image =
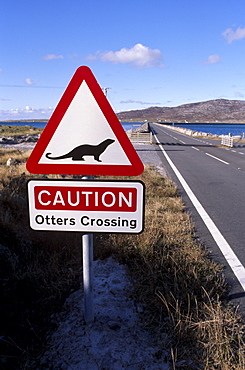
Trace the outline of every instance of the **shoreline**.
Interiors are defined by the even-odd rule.
[[[221,135],[203,132],[198,131],[189,129],[187,128],[175,126],[167,125],[163,125],[166,127],[174,131],[176,131],[189,136],[196,137],[201,137],[210,139],[214,139],[221,140],[223,136],[229,136],[223,134]],[[244,142],[244,140],[241,135],[230,135],[234,138],[233,139],[238,141]]]
[[[0,148],[5,149],[17,149],[26,151],[28,150],[32,150],[37,142],[41,135],[42,134],[25,134],[23,135],[10,136],[8,135],[0,135]],[[176,131],[189,136],[198,137],[203,137],[205,138],[221,140],[222,136],[226,135],[221,135],[203,132],[180,127],[176,126],[168,125],[164,125],[154,122],[160,126],[164,126],[174,131]],[[149,132],[149,123],[145,123],[139,127],[132,131],[139,132]],[[242,140],[241,136],[235,135],[232,137],[236,140]]]

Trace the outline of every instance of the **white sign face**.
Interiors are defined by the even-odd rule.
[[[64,154],[69,152],[80,145],[86,143],[96,145],[107,139],[111,140],[111,143],[101,156],[100,160],[102,165],[130,165],[130,163],[111,128],[105,118],[90,90],[85,81],[84,81],[78,90],[72,102],[63,117],[53,136],[40,160],[39,164],[49,164],[55,160],[51,158],[61,158],[55,161],[60,164],[78,164],[82,162],[72,160],[74,159],[70,156],[65,157]],[[86,163],[92,165],[99,163],[91,156],[86,156]],[[84,130],[80,128],[84,126]],[[51,154],[47,157],[47,153]]]
[[[29,211],[30,225],[33,230],[67,231],[118,233],[139,233],[143,231],[144,223],[144,184],[139,181],[115,181],[109,180],[99,181],[95,180],[91,181],[87,180],[29,180],[28,185]]]

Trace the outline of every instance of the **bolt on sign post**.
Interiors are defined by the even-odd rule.
[[[137,176],[143,172],[144,167],[122,126],[90,69],[85,66],[80,66],[76,71],[42,133],[26,164],[27,169],[30,173],[39,174],[57,174],[89,176],[100,175]],[[95,181],[82,180],[78,182],[70,180],[30,180],[28,186],[30,227],[36,230],[83,231],[83,262],[85,306],[85,321],[90,322],[94,320],[93,295],[93,274],[92,270],[93,252],[93,232],[100,232],[139,233],[143,231],[144,185],[138,181],[131,182]]]

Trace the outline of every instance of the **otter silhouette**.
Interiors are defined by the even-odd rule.
[[[51,157],[49,156],[53,153],[47,153],[46,156],[48,159],[55,160],[63,159],[71,157],[73,161],[84,161],[84,156],[93,156],[96,161],[101,162],[102,162],[100,159],[100,155],[105,151],[108,146],[112,144],[115,140],[109,139],[104,140],[104,141],[97,145],[84,144],[76,147],[72,150],[66,154],[56,157]]]

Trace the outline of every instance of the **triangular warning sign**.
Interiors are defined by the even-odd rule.
[[[89,68],[85,66],[81,66],[76,71],[40,137],[26,164],[27,169],[30,173],[41,174],[63,174],[86,175],[119,175],[123,176],[132,175],[138,175],[142,173],[144,169],[143,165],[122,126],[97,81]]]

